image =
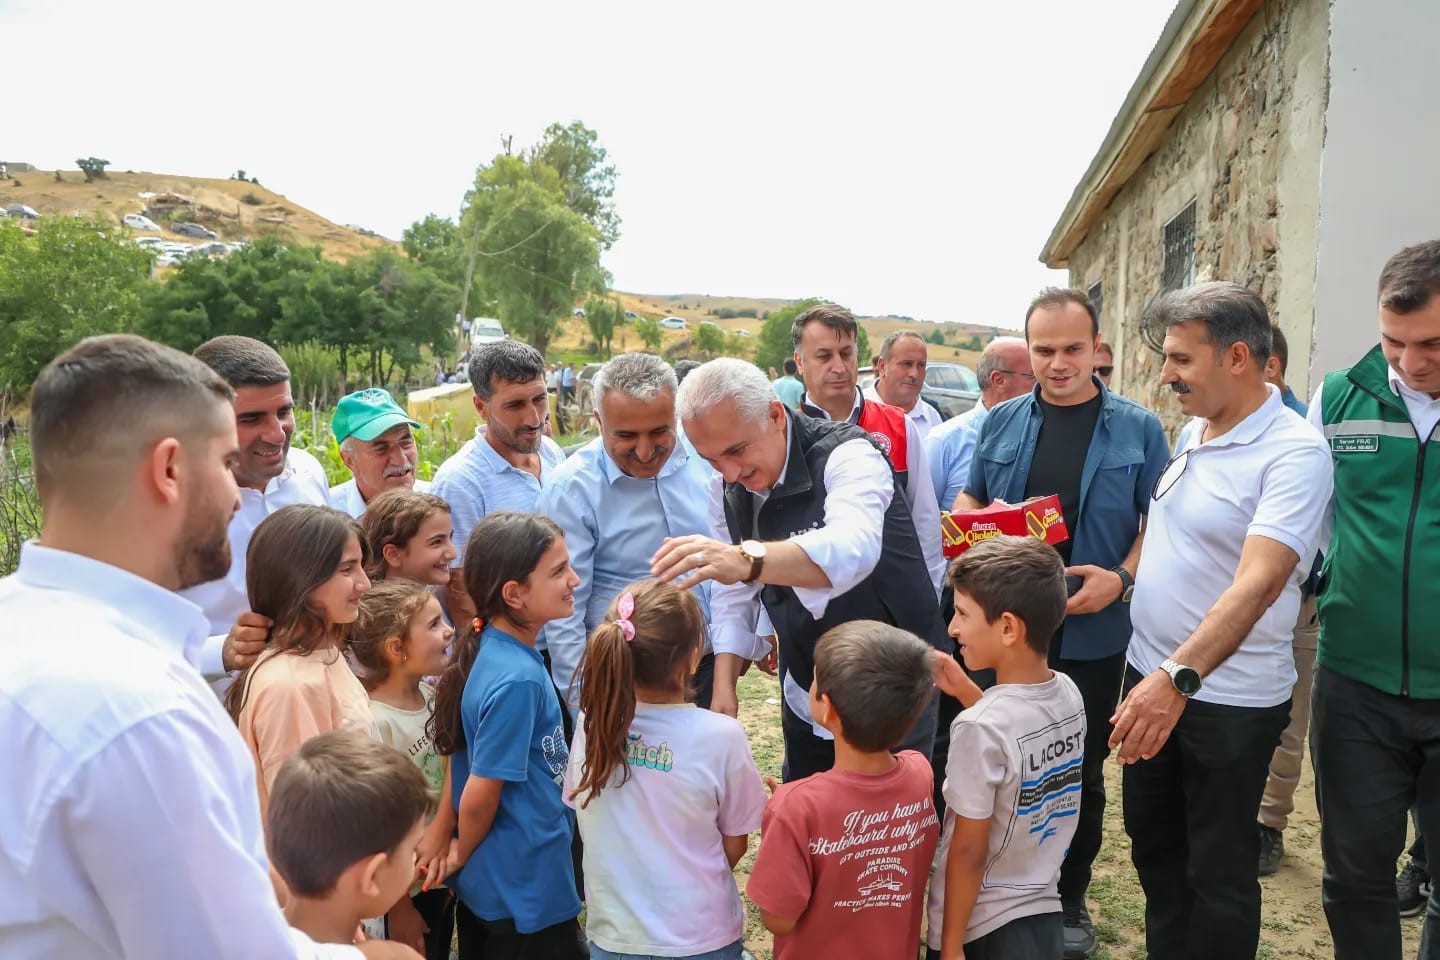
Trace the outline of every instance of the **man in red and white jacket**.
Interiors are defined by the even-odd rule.
[[[813,418],[851,422],[864,429],[888,458],[900,481],[938,598],[946,566],[942,551],[939,509],[921,440],[913,422],[901,408],[865,398],[858,388],[858,364],[856,350],[858,324],[850,311],[836,304],[820,304],[798,315],[791,328],[794,356],[806,389],[799,409]]]

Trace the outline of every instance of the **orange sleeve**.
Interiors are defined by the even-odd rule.
[[[333,728],[328,691],[322,683],[307,682],[306,671],[289,669],[292,664],[282,664],[278,670],[273,668],[269,683],[255,685],[250,692],[251,701],[249,705],[256,757],[262,817],[267,813],[270,790],[281,766],[307,739]]]

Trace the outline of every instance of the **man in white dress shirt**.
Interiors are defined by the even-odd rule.
[[[250,611],[246,583],[246,554],[253,531],[266,517],[285,506],[299,503],[329,506],[329,486],[323,467],[309,452],[290,447],[295,423],[289,368],[272,347],[252,338],[226,335],[215,338],[197,348],[194,355],[222,377],[235,390],[235,415],[240,451],[233,468],[240,491],[240,507],[228,526],[232,561],[228,573],[218,579],[188,588],[184,596],[202,608],[210,623],[211,636],[197,653],[197,665],[208,678],[223,678],[227,672],[245,668],[263,651],[271,625],[268,619]]]
[[[385,389],[367,388],[341,397],[332,420],[332,434],[339,445],[342,461],[352,474],[351,479],[330,488],[330,505],[357,519],[363,515],[370,500],[387,489],[400,488],[429,492],[430,483],[417,479],[418,450],[412,431],[421,427],[404,412]]]
[[[653,575],[689,587],[712,579],[711,632],[716,659],[712,708],[735,715],[735,682],[742,662],[767,656],[770,645],[755,634],[762,608],[778,635],[786,780],[799,779],[834,765],[834,739],[810,716],[809,699],[815,642],[830,627],[856,619],[877,620],[907,629],[938,648],[946,638],[925,558],[897,478],[875,441],[856,425],[790,413],[755,365],[726,357],[705,364],[686,378],[677,396],[678,413],[691,446],[719,472],[710,486],[710,534],[668,538],[652,560]],[[935,702],[933,698],[902,745],[929,755],[935,732]]]
[[[41,538],[23,546],[18,572],[0,582],[0,832],[0,957],[145,959],[286,957],[415,957],[410,949],[387,942],[322,947],[291,936],[268,875],[253,762],[235,727],[192,664],[194,652],[209,630],[203,611],[173,591],[224,575],[231,559],[226,524],[240,503],[233,468],[241,457],[229,387],[205,365],[172,349],[129,335],[87,339],[46,367],[32,389],[31,437],[37,490],[45,515]]]
[[[925,381],[928,358],[928,347],[924,339],[915,331],[901,330],[887,335],[882,344],[875,370],[875,381],[864,391],[867,398],[899,407],[913,423],[923,442],[930,431],[945,421],[939,411],[921,396]]]
[[[329,486],[322,466],[310,453],[290,447],[295,423],[288,365],[270,346],[252,338],[227,335],[214,338],[196,349],[194,356],[220,375],[235,390],[235,416],[241,450],[233,468],[240,491],[240,507],[229,524],[231,562],[229,573],[216,580],[190,587],[184,596],[201,607],[210,622],[211,636],[197,652],[197,665],[207,678],[224,680],[226,673],[247,667],[264,648],[269,636],[270,620],[249,610],[245,560],[250,538],[258,524],[278,509],[296,503],[329,505]]]

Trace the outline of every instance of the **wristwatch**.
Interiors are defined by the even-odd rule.
[[[1187,698],[1194,696],[1201,688],[1202,684],[1200,676],[1197,671],[1191,668],[1177,663],[1173,659],[1166,658],[1159,667],[1169,675],[1176,690]]]
[[[744,540],[737,546],[741,556],[750,562],[751,566],[748,576],[742,581],[747,584],[752,584],[760,577],[766,555],[766,548],[764,544],[755,540]]]
[[[1122,583],[1122,591],[1119,598],[1120,601],[1127,604],[1131,602],[1135,586],[1135,582],[1133,577],[1128,570],[1122,565],[1118,565],[1110,569],[1120,577]]]

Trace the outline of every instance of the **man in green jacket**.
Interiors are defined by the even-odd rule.
[[[1401,943],[1394,873],[1406,836],[1406,812],[1414,802],[1419,826],[1428,837],[1440,836],[1440,443],[1434,442],[1440,417],[1440,240],[1401,249],[1382,269],[1378,289],[1380,343],[1350,368],[1329,373],[1315,394],[1308,415],[1329,441],[1334,467],[1333,532],[1322,571],[1318,604],[1320,631],[1312,705],[1311,748],[1322,822],[1323,900],[1337,960],[1400,960]],[[1420,957],[1440,957],[1440,910],[1431,900]]]

